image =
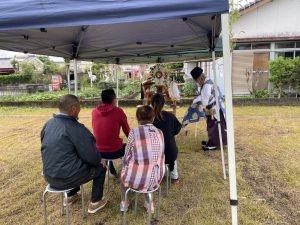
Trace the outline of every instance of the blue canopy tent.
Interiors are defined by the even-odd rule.
[[[228,146],[229,177],[230,185],[230,202],[232,210],[232,224],[237,224],[237,200],[233,124],[231,78],[231,67],[229,43],[228,7],[228,0],[166,0],[162,1],[156,0],[90,0],[86,1],[72,0],[45,0],[41,1],[33,0],[12,0],[0,2],[0,49],[30,53],[55,56],[73,59],[76,65],[76,59],[85,60],[96,60],[106,63],[127,64],[162,62],[171,62],[187,60],[198,60],[210,58],[214,58],[216,54],[220,54],[221,49],[215,48],[216,40],[219,36],[222,28],[224,65]],[[77,85],[75,72],[75,91]]]

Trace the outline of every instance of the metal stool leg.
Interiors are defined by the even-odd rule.
[[[148,216],[147,225],[151,225],[151,219],[152,215],[151,210],[151,204],[153,200],[152,195],[153,194],[149,193],[147,194],[148,198],[148,202],[149,200],[148,204],[149,208],[148,209]]]
[[[109,180],[110,166],[110,160],[107,160],[107,194],[109,191]]]
[[[69,212],[69,206],[67,201],[66,203],[66,217],[67,225],[71,224],[70,223]],[[64,196],[66,200],[68,198],[67,193],[68,192],[64,192]]]
[[[47,215],[46,202],[46,198],[47,190],[45,190],[43,194],[42,200],[43,202],[44,216],[44,225],[47,225]]]
[[[63,203],[64,199],[64,195],[65,194],[61,193],[61,215],[64,215],[64,207]]]
[[[137,197],[138,193],[135,193],[135,200],[134,213],[135,217],[137,213]]]
[[[170,184],[169,183],[170,179],[169,181],[170,174],[169,165],[166,165],[166,175],[167,189],[167,195],[169,194],[169,190]]]
[[[159,222],[160,216],[160,211],[161,197],[161,187],[159,187],[159,188],[158,192],[159,190],[158,197],[158,202],[156,212],[156,218]]]
[[[84,189],[82,184],[80,187],[81,194],[82,208],[83,218],[86,218],[87,217],[86,214],[84,196],[85,198],[84,193]]]
[[[127,211],[126,209],[123,213],[123,216],[122,225],[126,225],[127,221],[126,220],[126,215]],[[130,188],[128,188],[125,193],[125,202],[128,202],[128,194],[130,190]]]

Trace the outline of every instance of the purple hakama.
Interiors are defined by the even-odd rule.
[[[219,147],[220,145],[219,134],[217,121],[214,117],[212,120],[211,116],[207,116],[207,125],[208,139],[207,146],[212,147]],[[224,118],[223,112],[220,109],[220,117],[221,129],[223,145],[227,145],[227,137],[226,126],[226,122]]]

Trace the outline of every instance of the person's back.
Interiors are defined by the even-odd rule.
[[[153,96],[151,100],[151,104],[154,109],[155,118],[153,124],[156,127],[162,131],[164,135],[165,143],[165,164],[168,164],[169,168],[171,172],[171,180],[173,184],[179,184],[179,177],[177,169],[177,163],[178,149],[176,144],[175,137],[180,131],[182,126],[176,117],[176,116],[169,112],[162,110],[164,106],[165,101],[163,95],[158,93]]]
[[[147,191],[152,190],[159,185],[164,175],[165,170],[164,163],[164,140],[163,133],[152,124],[154,117],[153,109],[149,106],[142,106],[137,109],[136,115],[139,125],[138,127],[131,130],[127,141],[125,153],[122,164],[121,183],[122,200],[120,206],[121,211],[128,211],[129,202],[125,202],[125,194],[127,187],[141,191]],[[145,207],[149,210],[153,211],[154,209],[153,201],[145,198]]]
[[[79,156],[75,147],[72,143],[72,141],[80,140],[83,137],[87,137],[92,140],[94,138],[87,129],[81,124],[79,124],[75,118],[65,115],[55,115],[54,118],[50,119],[45,125],[41,133],[41,137],[42,147],[41,147],[43,163],[43,171],[45,176],[51,178],[57,178],[66,179],[78,174],[86,172],[88,165],[97,166],[99,163],[100,158],[94,158],[94,161],[84,162]]]
[[[97,150],[101,153],[102,157],[111,161],[109,169],[111,175],[115,177],[117,173],[114,167],[112,160],[120,158],[124,156],[125,146],[119,136],[121,127],[127,138],[130,130],[128,123],[126,115],[122,109],[116,106],[116,97],[115,93],[113,89],[102,90],[101,96],[102,100],[102,104],[98,105],[92,112],[92,126],[94,135],[96,139],[96,144]]]
[[[105,154],[108,153],[115,153],[121,150],[123,145],[122,140],[119,136],[121,127],[127,138],[130,130],[128,123],[126,115],[122,109],[116,106],[116,96],[113,89],[102,90],[101,96],[102,100],[102,104],[98,105],[92,112],[92,122],[93,132],[96,139],[96,144],[98,151]]]
[[[106,169],[102,166],[106,163],[101,159],[101,155],[97,151],[93,134],[82,124],[77,121],[80,110],[80,105],[77,97],[69,94],[61,97],[59,101],[59,113],[56,115],[45,124],[41,132],[41,150],[43,166],[43,173],[46,180],[49,183],[51,187],[59,189],[71,189],[68,192],[68,198],[64,200],[65,204],[71,204],[78,199],[79,186],[93,179],[93,184],[91,200],[88,209],[88,213],[95,213],[107,204],[107,200],[103,196],[103,186],[105,178],[105,173]]]
[[[178,153],[178,149],[176,144],[175,137],[180,131],[182,126],[181,125],[177,118],[171,113],[166,111],[162,111],[161,114],[162,114],[162,118],[161,119],[157,118],[154,119],[153,125],[162,131],[164,135],[165,143],[165,154],[166,160],[165,158],[165,163],[168,164],[174,163],[174,162],[177,158]]]
[[[121,179],[126,188],[128,187],[139,190],[148,190],[153,188],[157,186],[161,181],[163,177],[164,173],[164,140],[163,135],[161,131],[151,124],[146,124],[132,129],[129,135],[127,145],[127,151],[125,155],[125,159],[126,163],[122,170]]]
[[[96,145],[97,149],[101,152],[113,152],[122,148],[123,143],[120,137],[120,128],[122,127],[124,132],[127,137],[129,132],[129,127],[128,127],[126,115],[122,109],[112,104],[104,104],[98,105],[92,112],[92,122],[93,132],[95,136],[96,140]]]

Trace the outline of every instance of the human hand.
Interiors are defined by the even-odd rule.
[[[106,168],[106,164],[105,160],[101,159],[100,164],[100,166],[101,164],[103,168]]]

